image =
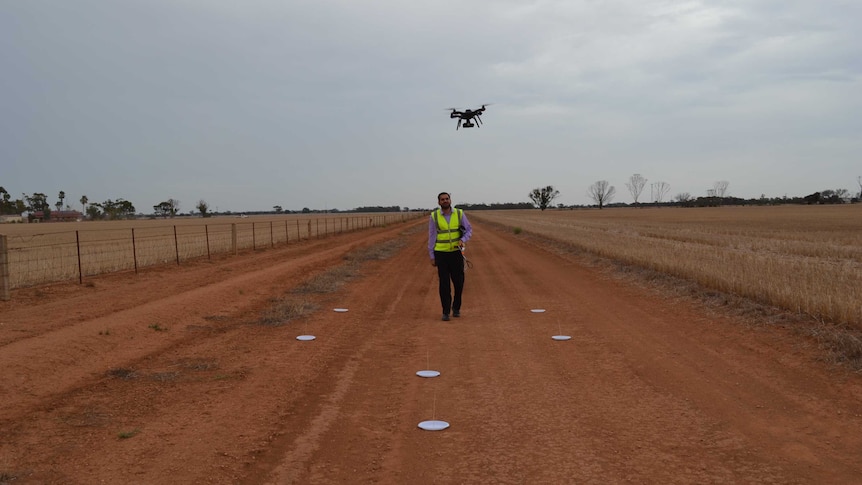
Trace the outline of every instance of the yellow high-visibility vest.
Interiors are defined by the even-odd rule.
[[[440,208],[433,212],[432,217],[437,225],[437,235],[434,250],[444,252],[453,252],[459,250],[459,242],[460,236],[459,229],[462,209],[454,209],[447,224],[446,218],[442,214]]]

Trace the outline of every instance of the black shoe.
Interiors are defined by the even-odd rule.
[[[442,316],[442,321],[449,321],[450,319],[449,314],[445,314],[445,312]]]
[[[456,311],[458,310],[454,311],[453,312],[453,317],[460,317],[460,311]]]

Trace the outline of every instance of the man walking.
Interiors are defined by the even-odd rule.
[[[452,209],[450,195],[442,191],[438,196],[438,204],[440,208],[432,212],[429,224],[428,250],[431,261],[431,265],[437,268],[439,280],[439,291],[442,308],[442,321],[449,321],[450,309],[454,317],[460,317],[462,294],[465,279],[463,255],[461,253],[466,242],[472,237],[472,227],[462,209]],[[454,288],[454,299],[451,291],[450,280]]]

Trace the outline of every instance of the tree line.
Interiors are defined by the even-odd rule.
[[[680,192],[670,200],[666,200],[671,188],[669,183],[663,181],[653,182],[650,186],[650,206],[706,207],[724,205],[768,205],[791,204],[832,204],[855,203],[862,201],[862,175],[856,179],[860,187],[859,193],[854,197],[848,189],[827,189],[804,196],[767,198],[763,193],[760,198],[744,199],[728,195],[730,182],[725,180],[717,181],[706,192],[706,196],[694,197],[689,192]],[[609,205],[618,206],[627,206],[631,204],[623,203],[612,204],[617,192],[615,187],[606,180],[599,180],[587,188],[587,195],[599,209]],[[552,207],[552,203],[561,193],[551,185],[533,189],[528,195],[532,207],[542,210]],[[633,174],[625,184],[634,201],[632,205],[639,206],[644,203],[639,202],[648,181],[642,174]],[[558,204],[557,208],[566,208],[564,204]]]

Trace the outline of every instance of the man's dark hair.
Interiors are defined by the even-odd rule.
[[[449,193],[447,192],[442,192],[438,194],[438,201],[439,199],[442,195],[446,195],[451,197]]]

